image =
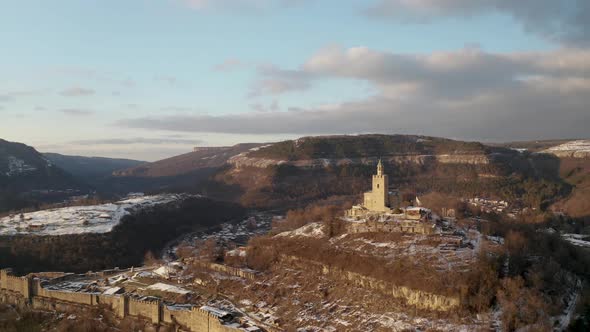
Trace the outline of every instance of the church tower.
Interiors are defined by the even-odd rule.
[[[368,209],[372,211],[383,212],[389,211],[389,197],[388,176],[384,172],[383,165],[380,159],[377,168],[377,172],[372,178],[372,191],[365,194],[364,201],[364,206]]]

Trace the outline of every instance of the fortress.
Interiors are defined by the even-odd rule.
[[[436,228],[431,211],[428,209],[420,207],[401,207],[399,195],[397,192],[389,190],[389,180],[388,175],[384,173],[383,163],[380,159],[377,166],[377,172],[372,177],[372,190],[364,193],[362,205],[353,205],[353,207],[345,212],[345,220],[350,222],[348,226],[348,231],[352,233],[371,232],[385,231],[388,232],[400,232],[426,234],[431,234],[435,232]]]
[[[135,298],[125,294],[119,295],[110,295],[88,292],[76,292],[47,289],[47,285],[65,280],[74,276],[73,274],[59,273],[46,273],[32,274],[22,277],[13,276],[9,269],[1,269],[0,274],[0,302],[15,305],[20,308],[28,308],[36,310],[67,312],[78,312],[85,311],[92,307],[102,308],[112,312],[121,319],[128,317],[150,323],[154,326],[173,326],[178,331],[211,332],[224,332],[245,331],[240,327],[224,323],[215,313],[196,307],[182,307],[170,306],[159,300],[144,300]]]

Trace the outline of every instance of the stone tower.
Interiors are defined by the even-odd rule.
[[[388,176],[384,174],[383,165],[380,159],[377,168],[377,172],[372,178],[372,191],[365,193],[364,201],[364,205],[368,210],[380,212],[387,212],[391,209],[388,207],[389,203],[389,193]]]

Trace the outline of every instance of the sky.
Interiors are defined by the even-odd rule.
[[[53,0],[0,1],[0,138],[29,144],[41,151],[76,155],[118,157],[152,161],[190,151],[195,146],[219,146],[247,142],[269,142],[312,135],[377,133],[392,134],[419,134],[485,142],[589,137],[590,113],[590,0],[159,0]]]

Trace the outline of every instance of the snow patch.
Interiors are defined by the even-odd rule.
[[[147,287],[148,290],[154,290],[166,292],[171,293],[185,294],[189,294],[191,292],[187,290],[176,286],[162,283],[156,283]]]
[[[280,237],[296,237],[300,236],[304,237],[321,238],[326,236],[323,230],[323,224],[315,222],[317,223],[311,223],[292,231],[288,231],[280,233],[275,236]]]
[[[76,206],[45,210],[28,213],[21,215],[16,215],[0,218],[0,235],[32,234],[37,235],[56,235],[90,233],[106,233],[111,231],[120,221],[123,217],[134,211],[149,207],[172,202],[185,198],[185,195],[167,194],[150,196],[135,197],[113,203],[85,206]]]

